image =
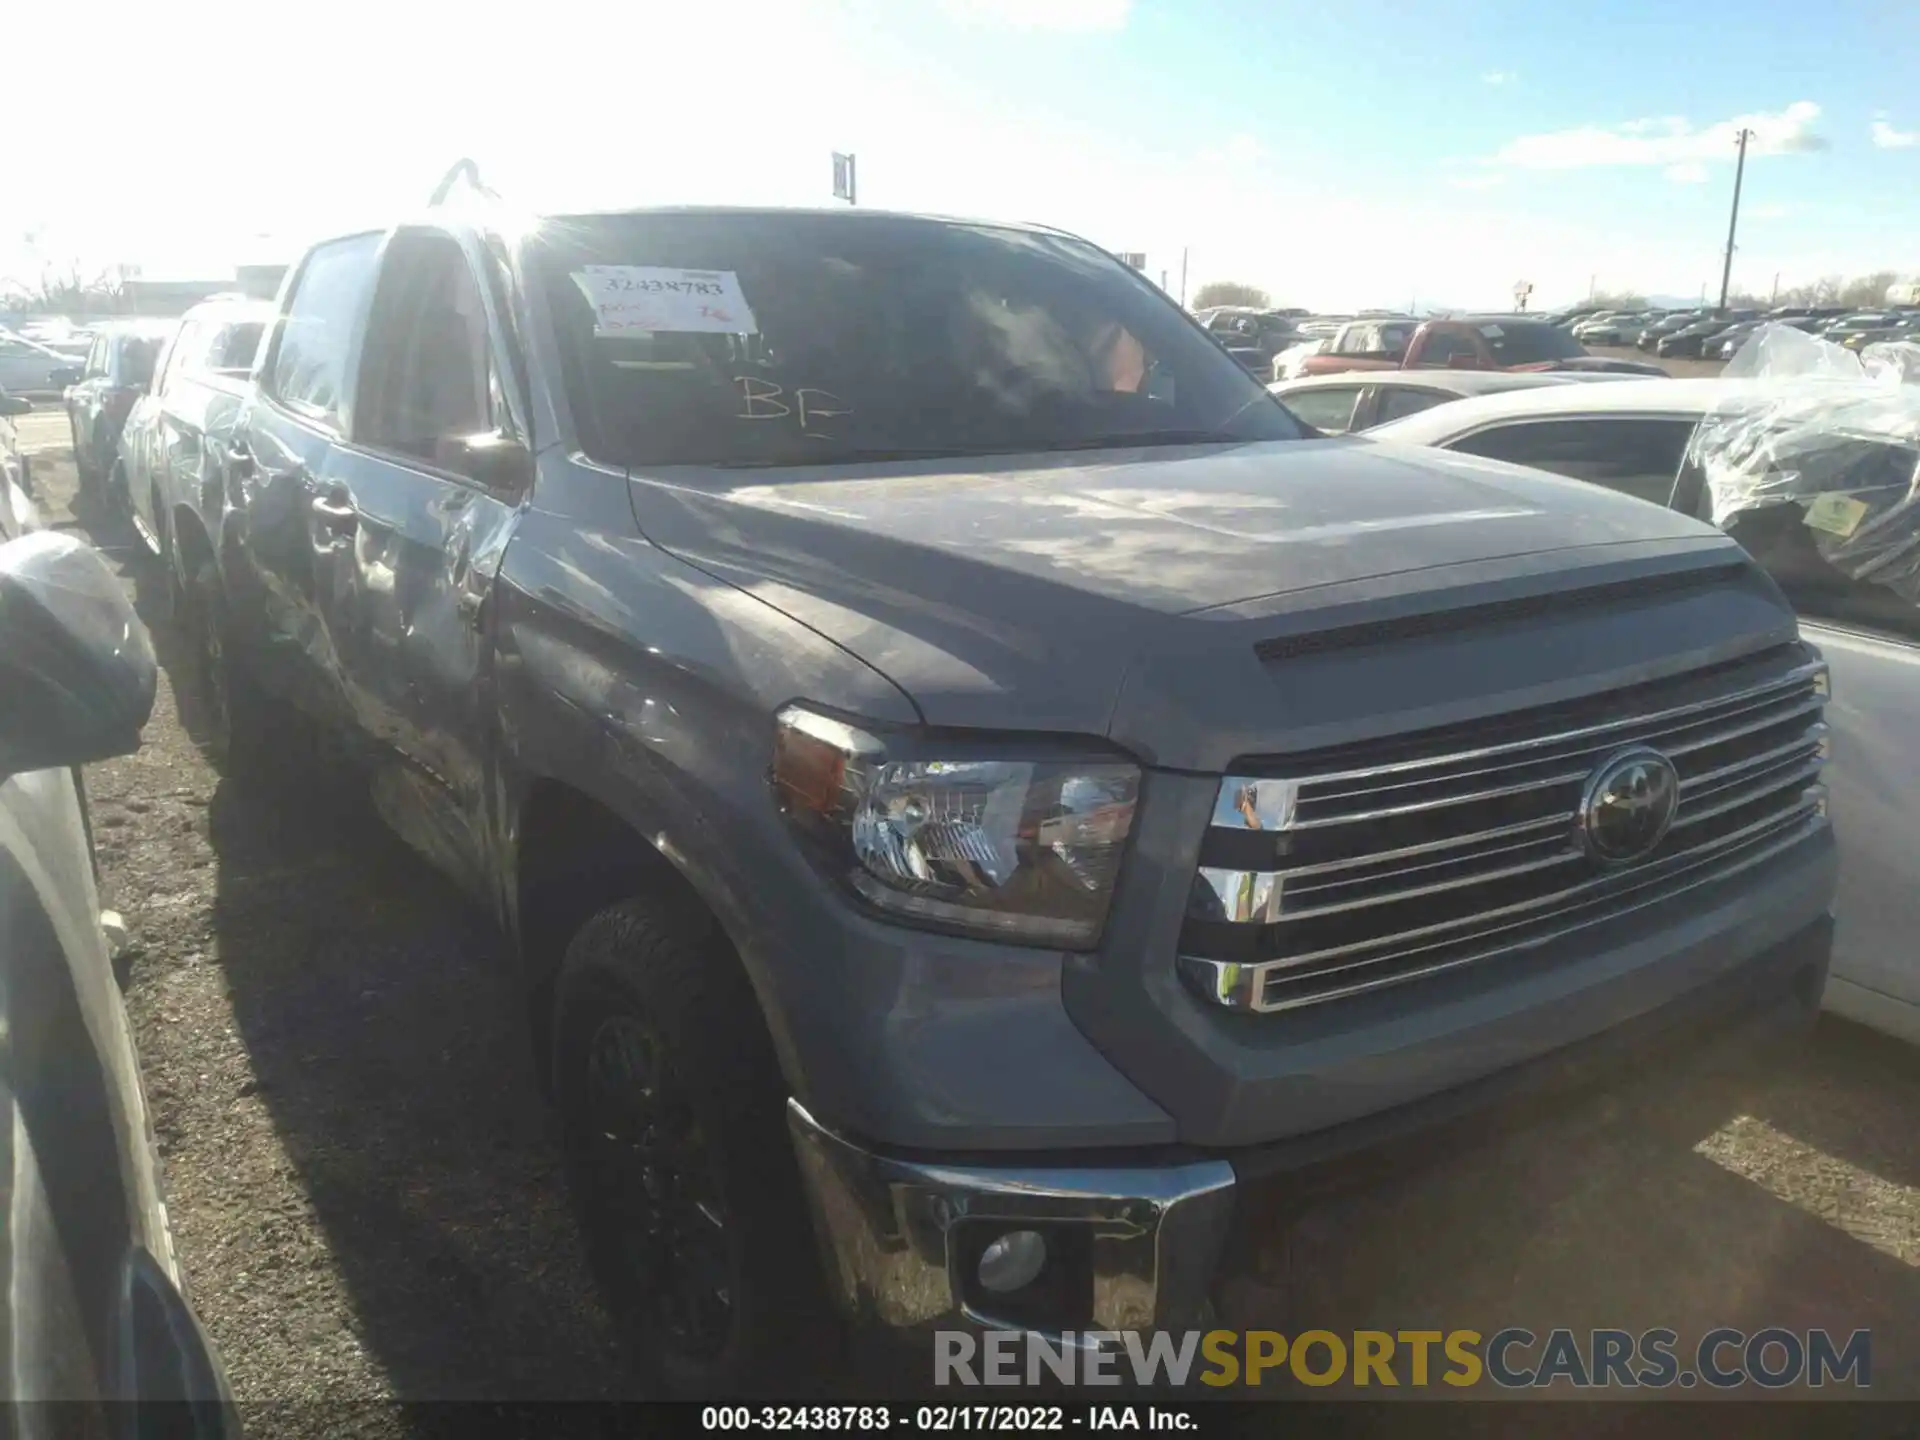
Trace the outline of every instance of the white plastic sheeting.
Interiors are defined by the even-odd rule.
[[[1909,603],[1920,604],[1920,343],[1872,344],[1859,354],[1787,326],[1769,324],[1756,332],[1725,367],[1724,378],[1739,381],[1705,416],[1691,443],[1687,460],[1699,468],[1713,519],[1753,549],[1761,543],[1772,553],[1811,551],[1797,569],[1833,568],[1839,579],[1883,585]]]

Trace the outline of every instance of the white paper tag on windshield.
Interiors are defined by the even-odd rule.
[[[592,265],[575,270],[570,277],[595,307],[595,334],[605,336],[660,332],[756,334],[757,325],[734,272],[694,270],[664,267]]]
[[[1496,324],[1487,324],[1480,327],[1480,333],[1487,338],[1500,338],[1504,333],[1502,327]]]

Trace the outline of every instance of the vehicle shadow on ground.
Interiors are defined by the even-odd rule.
[[[634,1393],[584,1270],[550,1117],[536,1088],[525,1014],[492,923],[387,831],[350,775],[290,774],[264,785],[219,779],[207,808],[208,833],[217,859],[211,935],[254,1080],[350,1299],[355,1334],[404,1400],[595,1399]],[[157,562],[133,554],[127,568],[190,737],[205,740],[195,656],[167,608]],[[94,516],[91,525],[117,553],[133,542]],[[262,1289],[295,1277],[260,1275]],[[262,1230],[285,1218],[259,1215]]]
[[[1809,1047],[1762,1076],[1673,1087],[1653,1076],[1534,1124],[1478,1135],[1457,1152],[1313,1203],[1289,1229],[1283,1263],[1289,1329],[1478,1330],[1483,1336],[1518,1325],[1543,1338],[1553,1329],[1676,1330],[1682,1368],[1691,1368],[1691,1346],[1716,1327],[1826,1329],[1842,1344],[1857,1329],[1871,1330],[1873,1397],[1919,1396],[1910,1316],[1920,1312],[1920,1254],[1908,1253],[1884,1215],[1920,1201],[1912,1185],[1913,1135],[1867,1134],[1870,1118],[1892,1126],[1920,1100],[1920,1068],[1907,1056],[1881,1056],[1878,1038],[1842,1022],[1826,1021]],[[1538,1343],[1514,1351],[1516,1364],[1530,1367],[1542,1356]],[[1875,1097],[1863,1103],[1869,1071]]]

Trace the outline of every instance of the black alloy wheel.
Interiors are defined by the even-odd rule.
[[[630,1013],[612,1013],[602,1020],[587,1044],[584,1177],[613,1227],[617,1247],[654,1328],[678,1354],[709,1364],[723,1354],[732,1333],[735,1265],[714,1154],[661,1046],[642,1019]]]

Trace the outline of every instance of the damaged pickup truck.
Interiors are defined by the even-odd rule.
[[[1057,1334],[1193,1323],[1292,1168],[1713,1033],[1739,1052],[1813,1018],[1826,977],[1836,863],[1820,785],[1826,672],[1775,585],[1717,530],[1682,514],[1491,461],[1313,437],[1153,286],[1093,246],[1055,231],[874,213],[688,210],[522,217],[479,195],[390,230],[321,242],[290,273],[226,451],[217,507],[180,504],[169,542],[237,772],[271,773],[309,727],[352,740],[389,823],[497,915],[513,942],[594,1265],[637,1350],[669,1390],[727,1395],[785,1383],[821,1346],[829,1302],[882,1329],[976,1322]]]

